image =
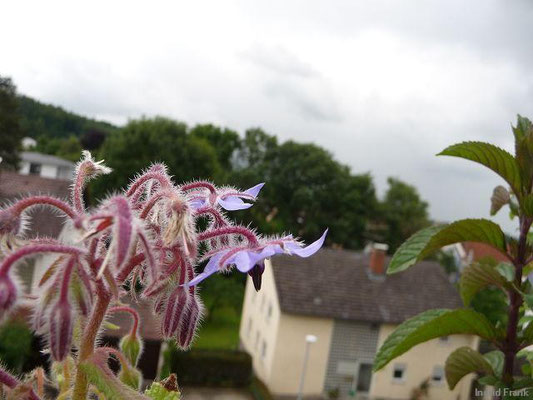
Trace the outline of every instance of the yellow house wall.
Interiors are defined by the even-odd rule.
[[[416,346],[403,355],[392,361],[383,369],[373,374],[370,391],[370,395],[374,398],[401,399],[409,399],[413,389],[419,386],[423,381],[431,376],[434,366],[439,365],[444,367],[448,355],[461,346],[468,346],[477,349],[479,343],[476,337],[465,335],[451,335],[446,343],[437,339]],[[430,383],[429,394],[429,400],[468,400],[473,377],[473,373],[462,379],[452,392],[448,388],[445,379],[439,384]],[[399,383],[393,381],[393,371],[394,365],[399,363],[406,365],[405,378],[404,382]],[[382,325],[379,334],[378,349],[389,334],[394,330],[395,326],[391,325]]]
[[[280,316],[280,309],[271,265],[269,259],[265,263],[265,271],[263,275],[262,286],[260,292],[255,291],[251,278],[248,277],[246,284],[242,315],[239,334],[241,343],[245,350],[252,355],[254,371],[263,382],[269,385]],[[264,342],[266,345],[266,350],[263,358],[262,348]],[[268,314],[269,307],[271,307],[271,312],[270,317]]]
[[[323,391],[330,346],[331,337],[333,329],[333,319],[328,319],[291,315],[283,313],[280,318],[278,338],[277,339],[278,345],[275,352],[269,386],[270,390],[277,395],[293,395],[298,392],[305,351],[305,336],[311,334],[317,336],[317,342],[310,345],[309,356],[306,372],[303,391],[303,395],[320,395]]]
[[[249,276],[246,284],[242,316],[239,334],[241,343],[245,350],[252,355],[254,371],[257,375],[269,388],[272,393],[277,395],[297,393],[302,369],[305,346],[305,336],[310,333],[318,337],[317,342],[311,345],[309,359],[304,388],[304,393],[316,395],[322,393],[326,371],[332,330],[334,320],[328,319],[290,315],[281,313],[272,270],[270,262],[266,260],[261,291],[256,292]],[[266,344],[266,354],[262,357],[261,347],[264,340]],[[272,314],[268,317],[268,306],[272,305]]]

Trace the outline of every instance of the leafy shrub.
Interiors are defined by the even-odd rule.
[[[31,352],[33,336],[30,330],[24,322],[16,320],[6,322],[0,328],[0,358],[3,362],[10,370],[18,373],[22,372],[22,368],[29,357]]]
[[[164,363],[162,371],[162,377],[168,376],[171,373],[176,373],[179,378],[179,385],[196,385],[222,387],[245,387],[251,384],[252,376],[252,361],[250,355],[242,351],[224,350],[192,350],[187,352],[179,351],[173,346],[169,346],[164,355]]]

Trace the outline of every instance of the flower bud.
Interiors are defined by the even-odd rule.
[[[189,298],[189,292],[187,288],[179,286],[171,293],[168,299],[162,326],[163,335],[168,338],[172,337],[178,330],[181,324],[188,306]]]
[[[120,381],[137,391],[140,389],[142,382],[142,374],[138,369],[134,368],[122,368],[118,375]]]
[[[71,348],[73,328],[73,319],[72,310],[67,300],[60,301],[51,309],[50,314],[49,326],[50,334],[49,341],[52,358],[57,361],[62,361],[69,353]]]
[[[14,305],[16,301],[17,297],[17,289],[15,284],[8,274],[0,274],[0,318],[8,312]]]
[[[132,366],[136,366],[140,355],[142,351],[142,340],[136,335],[128,334],[122,338],[119,344],[119,347],[126,358]]]
[[[191,344],[195,334],[197,326],[202,314],[202,306],[199,299],[198,300],[196,296],[192,296],[191,301],[191,305],[187,310],[185,314],[177,340],[179,346],[185,349],[189,348]]]

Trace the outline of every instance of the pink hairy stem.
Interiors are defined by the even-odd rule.
[[[76,256],[84,255],[85,251],[79,248],[70,246],[54,244],[31,244],[21,248],[4,259],[0,267],[0,275],[7,274],[14,263],[25,257],[30,256],[37,253],[48,253],[46,252],[57,253],[70,254]]]
[[[139,319],[139,315],[137,311],[134,309],[128,306],[116,306],[109,309],[109,312],[126,312],[130,314],[132,316],[133,320],[133,324],[131,330],[131,334],[133,338],[135,338],[138,332]]]
[[[50,196],[32,196],[20,200],[13,204],[11,207],[16,213],[20,215],[24,210],[30,207],[38,205],[46,205],[51,206],[61,211],[70,218],[73,219],[78,215],[68,204],[61,200]]]
[[[258,239],[254,233],[248,229],[240,226],[227,226],[216,229],[202,232],[198,236],[198,240],[202,241],[221,236],[227,236],[225,235],[235,234],[240,235],[244,237],[248,240],[249,244],[255,247],[259,245]]]
[[[171,187],[169,186],[173,185],[166,175],[160,172],[152,171],[154,172],[148,172],[140,177],[135,181],[131,185],[126,193],[126,197],[130,197],[136,193],[136,192],[142,185],[150,180],[155,180],[159,182],[163,188]]]

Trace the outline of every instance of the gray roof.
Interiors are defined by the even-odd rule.
[[[281,256],[272,260],[275,282],[282,311],[295,314],[378,323],[399,323],[425,310],[436,308],[456,308],[461,306],[461,300],[456,290],[449,281],[442,267],[437,262],[424,261],[403,272],[376,278],[368,273],[369,256],[363,253],[344,250],[323,249],[310,258],[301,258],[294,256]]]
[[[73,168],[75,167],[75,163],[58,157],[41,153],[35,152],[29,152],[25,151],[20,153],[21,160],[32,163],[44,164],[48,165],[52,165],[60,167],[68,167]]]

